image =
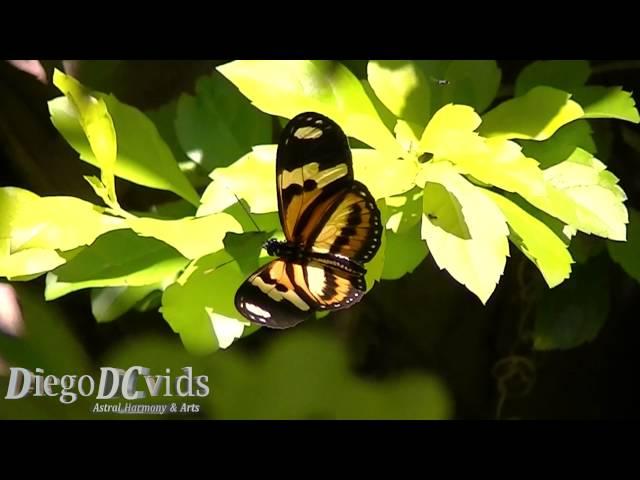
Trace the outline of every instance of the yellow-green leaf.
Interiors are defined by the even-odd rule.
[[[591,72],[589,62],[585,60],[552,60],[548,61],[540,61],[532,62],[523,69],[518,76],[515,83],[515,97],[525,94],[534,87],[542,85],[569,92],[573,92],[577,88],[585,84]]]
[[[96,288],[91,291],[91,309],[94,317],[98,323],[104,323],[112,321],[121,316],[128,311],[154,291],[162,288],[160,281],[152,284],[139,286],[123,286]]]
[[[592,130],[587,120],[577,120],[560,128],[556,133],[546,140],[542,141],[528,140],[521,140],[522,150],[527,157],[533,158],[540,163],[540,168],[547,168],[557,164],[567,159],[574,152],[575,148],[579,147],[592,153],[596,153],[596,146],[592,137]]]
[[[11,252],[10,251],[10,238],[4,237],[0,237],[0,259],[9,256]]]
[[[210,175],[213,180],[203,194],[200,207],[197,212],[198,216],[224,211],[240,199],[246,201],[252,213],[267,213],[277,211],[277,203],[275,173],[275,161],[277,145],[263,145],[254,147],[252,152],[246,155],[229,167],[215,169]],[[375,199],[404,192],[412,188],[418,168],[417,160],[410,158],[405,160],[392,157],[385,153],[370,149],[352,149],[355,178],[367,185]],[[386,175],[380,175],[380,171],[384,171]]]
[[[212,181],[203,194],[197,215],[202,216],[223,211],[238,201],[238,198],[245,200],[253,213],[265,213],[277,211],[277,204],[275,170],[275,162],[277,145],[255,146],[252,151],[228,167],[215,169],[210,175]]]
[[[431,203],[431,198],[425,194],[421,236],[425,239],[436,264],[442,269],[446,269],[454,279],[463,284],[485,304],[494,290],[504,269],[509,250],[507,236],[509,232],[504,216],[498,207],[482,193],[480,189],[469,182],[457,172],[452,164],[443,161],[425,164],[422,175],[425,183],[439,183],[459,202],[459,214],[454,215],[450,213],[458,208],[456,204],[452,204],[450,209],[444,209]],[[443,229],[433,221],[448,224],[454,222],[463,223],[471,238],[464,238]],[[440,218],[446,212],[452,218]]]
[[[113,122],[118,141],[117,158],[114,172],[116,176],[144,186],[173,192],[195,205],[199,202],[198,195],[179,167],[169,147],[160,136],[153,122],[139,110],[120,102],[113,96],[94,92],[95,97],[104,101]],[[52,122],[68,143],[80,154],[80,158],[88,163],[100,167],[100,163],[96,158],[82,129],[77,113],[66,97],[58,97],[48,102]]]
[[[242,337],[245,329],[248,325],[232,317],[228,317],[214,312],[214,310],[210,307],[206,307],[205,309],[210,319],[219,347],[224,349],[230,346],[234,340]]]
[[[361,82],[363,89],[374,107],[377,113],[381,120],[390,132],[393,129],[396,122],[396,117],[382,102],[378,97],[371,86],[369,82],[364,78]]]
[[[114,171],[117,154],[116,132],[104,99],[93,96],[75,79],[55,69],[53,77],[53,83],[66,97],[74,108],[76,115],[80,122],[102,175],[102,182],[106,187],[109,204],[117,204],[115,185]]]
[[[484,152],[483,141],[475,131],[481,123],[481,118],[471,107],[464,105],[456,105],[450,104],[443,107],[434,114],[421,136],[419,150],[423,152],[428,152],[439,158],[449,159],[474,153],[479,149]]]
[[[163,293],[161,313],[174,331],[179,334],[186,349],[197,355],[209,354],[220,348],[226,348],[249,323],[235,308],[234,303],[235,292],[246,279],[237,262],[225,251],[219,252],[202,257],[192,262],[174,284],[170,285]]]
[[[29,277],[47,272],[65,263],[65,259],[58,254],[55,250],[42,248],[28,248],[17,252],[8,256],[0,257],[0,277],[5,277],[9,280],[18,280],[22,277]]]
[[[423,212],[426,213],[429,220],[434,226],[438,227],[448,233],[462,239],[467,240],[472,239],[462,211],[462,207],[456,196],[440,183],[428,181],[424,184],[423,197]],[[430,169],[425,169],[427,175]]]
[[[542,197],[546,194],[547,188],[541,171],[536,160],[524,156],[521,151],[521,147],[515,142],[498,138],[491,138],[487,139],[481,138],[482,143],[472,150],[462,154],[450,155],[446,157],[455,164],[462,173],[470,175],[484,183],[495,186],[511,192],[516,192],[528,199]]]
[[[614,240],[624,240],[626,236],[626,225],[628,221],[628,213],[624,203],[626,196],[624,192],[617,184],[618,180],[611,172],[607,171],[605,165],[588,152],[578,148],[570,158],[544,171],[545,180],[554,187],[570,198],[574,205],[578,218],[574,226],[586,233],[594,233],[600,236]]]
[[[484,189],[483,193],[499,207],[507,220],[510,232],[509,237],[513,244],[538,267],[549,287],[553,288],[561,283],[570,276],[573,260],[564,242],[543,222],[527,212],[503,196]]]
[[[77,198],[60,196],[42,197],[26,190],[15,187],[0,188],[0,211],[4,212],[0,220],[0,238],[10,239],[10,251],[13,253],[30,248],[66,251],[81,246],[90,244],[101,234],[111,230],[124,227],[123,220],[103,213],[104,209]]]
[[[403,60],[373,60],[368,63],[367,72],[369,82],[378,97],[395,116],[406,121],[415,126],[414,134],[418,136],[430,116],[430,85],[423,73],[414,62]]]
[[[415,178],[419,168],[419,164],[415,158],[409,157],[405,159],[394,158],[380,151],[369,149],[352,149],[354,173],[355,178],[366,185],[375,199],[384,198],[393,195],[399,195],[411,189],[415,183]]]
[[[195,218],[186,218],[175,220],[163,220],[151,218],[132,217],[127,219],[128,225],[142,237],[154,237],[173,247],[186,258],[193,259],[224,249],[223,240],[227,232],[242,232],[242,226],[230,215],[226,213],[218,213]]]
[[[348,69],[338,62],[332,61],[288,60],[238,60],[220,66],[216,69],[237,86],[244,95],[248,97],[256,107],[272,115],[289,118],[306,111],[313,111],[321,113],[329,117],[340,125],[347,135],[355,138],[374,148],[399,156],[402,152],[390,131],[386,127],[359,81]]]
[[[579,103],[584,109],[584,118],[613,118],[636,123],[640,123],[640,116],[636,107],[635,102],[630,92],[624,91],[620,87],[587,86],[576,90],[574,96],[575,101]]]
[[[606,238],[617,239],[624,238],[624,231],[626,220],[626,211],[622,203],[626,197],[623,191],[617,184],[617,178],[605,169],[604,165],[583,149],[576,149],[571,157],[564,162],[542,171],[536,161],[523,155],[519,146],[514,142],[498,138],[483,139],[485,151],[479,148],[464,155],[449,155],[461,173],[470,175],[485,183],[520,195],[536,207],[577,229],[589,234],[593,233]]]
[[[414,186],[411,190],[403,194],[385,198],[385,215],[382,217],[385,223],[385,227],[395,233],[402,234],[407,232],[421,221],[423,209],[423,189]]]
[[[226,167],[251,151],[252,146],[271,142],[271,120],[269,116],[253,107],[248,100],[225,78],[219,72],[214,72],[211,76],[203,77],[196,83],[196,96],[183,94],[178,102],[175,128],[180,144],[189,158],[202,167],[207,173],[218,167]]]
[[[404,233],[395,233],[392,231],[385,231],[386,242],[384,268],[382,274],[382,279],[389,280],[394,279],[398,279],[410,272],[414,271],[417,266],[421,264],[424,259],[428,255],[429,251],[425,241],[421,239],[420,232],[420,225],[416,224]]]
[[[247,277],[253,273],[258,269],[260,256],[263,251],[262,247],[269,236],[269,232],[263,232],[252,231],[239,234],[231,232],[226,235],[223,241],[225,250],[238,264],[241,270]]]
[[[109,195],[109,190],[103,182],[103,181],[94,176],[82,176],[92,188],[94,192],[98,197],[102,199],[105,204],[111,206],[118,208],[112,201]]]
[[[182,256],[173,248],[165,243],[153,238],[142,238],[129,229],[111,231],[101,236],[90,246],[81,251],[65,264],[48,274],[45,295],[46,300],[52,300],[77,290],[88,288],[125,285],[140,286],[162,281],[177,274],[186,264],[188,260]]]
[[[416,129],[416,125],[400,119],[395,124],[394,131],[397,140],[403,149],[411,155],[419,156],[420,152],[420,145],[419,136],[421,133],[420,129]]]
[[[525,95],[508,100],[495,107],[484,115],[480,133],[487,137],[497,137],[503,139],[522,139],[545,140],[555,133],[562,126],[584,116],[584,111],[578,103],[570,99],[570,94],[554,88],[543,86],[537,86],[528,91]]]

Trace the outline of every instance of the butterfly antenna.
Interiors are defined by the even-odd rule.
[[[250,212],[244,205],[238,196],[233,192],[232,192],[237,200],[241,207],[245,212],[249,218],[251,222],[255,227],[257,231],[261,231],[259,226],[258,226]]]

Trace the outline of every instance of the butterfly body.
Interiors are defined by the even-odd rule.
[[[337,124],[325,116],[311,112],[305,112],[292,119],[284,129],[278,147],[276,163],[276,181],[280,219],[286,241],[271,239],[263,246],[269,255],[277,258],[255,272],[239,287],[235,300],[236,308],[250,321],[272,328],[286,328],[296,325],[317,311],[347,308],[360,301],[366,291],[364,264],[372,259],[379,248],[382,230],[379,210],[366,186],[354,180],[351,153],[347,138]]]
[[[305,252],[302,245],[279,241],[275,239],[270,239],[265,243],[264,247],[268,254],[271,256],[279,257],[285,260],[298,261],[305,259]]]

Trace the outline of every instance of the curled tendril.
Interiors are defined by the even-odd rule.
[[[513,398],[522,397],[528,395],[534,386],[536,377],[536,368],[534,363],[529,358],[519,355],[511,355],[501,359],[493,366],[492,373],[497,381],[497,388],[500,395],[497,406],[496,417],[500,418],[504,403],[507,398]]]

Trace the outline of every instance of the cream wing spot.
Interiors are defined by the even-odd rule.
[[[324,268],[311,265],[308,265],[306,268],[307,278],[309,287],[312,292],[321,294],[325,288],[326,282],[326,276],[324,270]]]
[[[291,171],[283,170],[281,174],[281,179],[282,189],[285,189],[292,185],[296,185],[303,186],[305,180],[314,180],[319,188],[321,188],[330,183],[347,175],[348,169],[346,164],[339,164],[320,171],[318,162],[313,162],[303,166],[302,168],[295,169]]]
[[[253,279],[251,283],[274,300],[278,302],[282,301],[283,298],[294,305],[299,309],[303,311],[307,311],[311,308],[297,295],[295,291],[288,289],[283,292],[279,291],[274,285],[265,282],[258,276]]]
[[[321,188],[328,184],[341,178],[348,174],[348,169],[346,164],[339,164],[337,165],[315,173],[311,178],[316,181],[319,188]],[[306,171],[305,174],[306,177]]]
[[[299,168],[291,171],[283,170],[281,174],[281,186],[283,190],[287,188],[292,185],[297,185],[302,186],[304,181],[303,178],[303,169]]]
[[[323,134],[323,131],[321,129],[311,126],[307,126],[296,129],[293,135],[297,138],[303,140],[308,140],[320,138]]]
[[[248,311],[254,315],[266,318],[270,318],[271,317],[271,313],[252,303],[245,302],[244,304],[244,308]]]

